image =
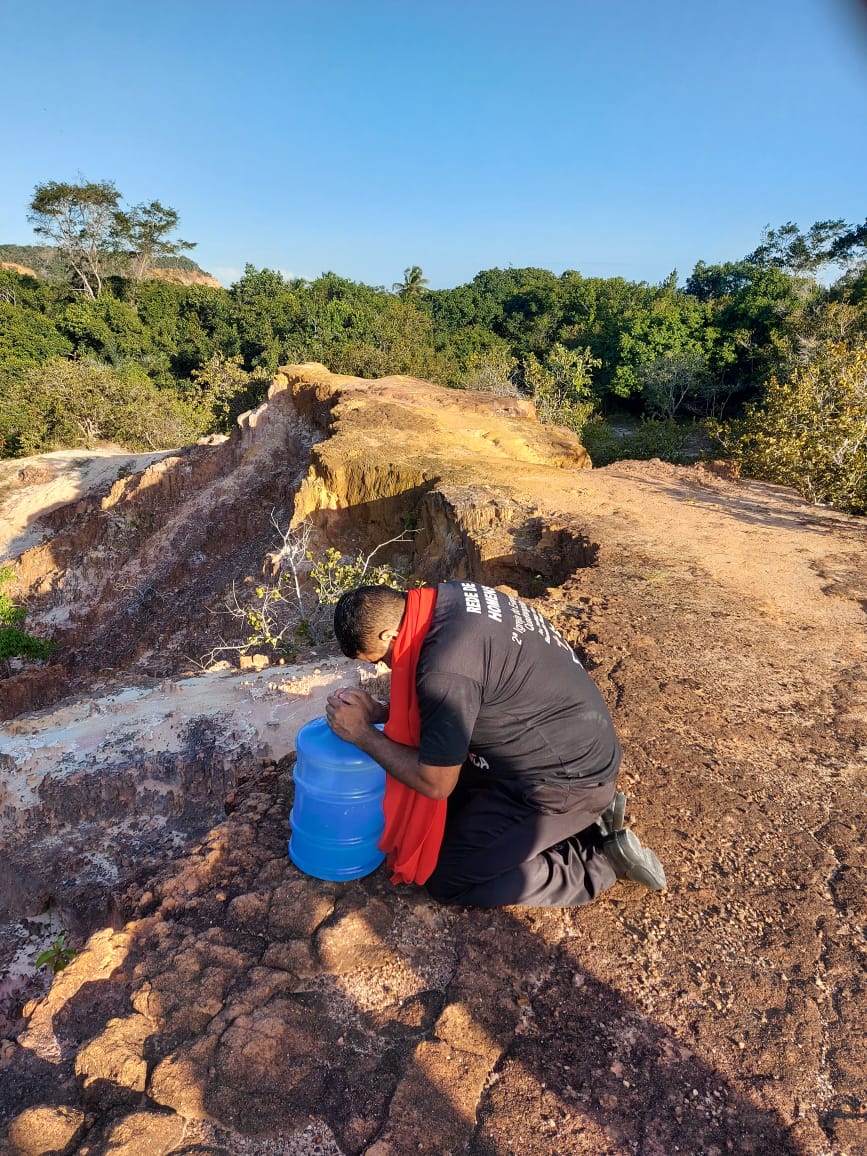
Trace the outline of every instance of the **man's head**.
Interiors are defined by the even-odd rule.
[[[385,661],[389,666],[394,640],[397,636],[406,605],[406,596],[404,592],[385,586],[361,586],[342,595],[335,606],[334,617],[334,632],[343,653],[349,657],[369,662]]]

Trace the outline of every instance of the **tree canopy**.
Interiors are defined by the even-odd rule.
[[[120,195],[112,181],[77,183],[51,181],[36,187],[30,206],[29,218],[36,233],[58,247],[71,272],[73,285],[92,298],[98,297],[102,291],[106,262],[115,248],[115,231]]]
[[[180,223],[178,213],[156,200],[123,210],[120,205],[121,195],[112,181],[74,183],[50,181],[35,188],[28,215],[36,234],[57,247],[68,270],[72,287],[90,298],[98,298],[102,293],[107,275],[112,272],[124,273],[135,281],[143,280],[151,271],[157,256],[172,256],[194,247],[194,243],[168,239]]]
[[[118,212],[115,216],[115,233],[120,245],[125,248],[129,261],[129,272],[134,281],[143,281],[151,272],[158,258],[171,257],[195,247],[195,243],[178,239],[169,241],[169,235],[178,227],[179,217],[176,210],[164,206],[157,200],[133,206],[128,212]]]
[[[446,386],[523,394],[535,400],[539,415],[591,435],[606,461],[618,448],[601,433],[600,421],[611,413],[644,423],[623,453],[681,455],[683,439],[672,423],[731,417],[770,423],[771,405],[793,381],[805,388],[807,368],[830,340],[862,348],[867,324],[867,227],[829,218],[803,230],[791,222],[767,230],[749,255],[714,265],[699,261],[680,287],[675,270],[657,285],[528,267],[482,269],[467,285],[432,290],[419,265],[410,265],[390,292],[329,272],[309,281],[250,266],[229,289],[167,283],[152,276],[157,262],[182,262],[191,242],[175,239],[179,214],[156,199],[125,209],[113,182],[66,184],[51,182],[37,187],[30,209],[38,234],[56,247],[37,251],[40,270],[54,270],[50,253],[56,253],[68,275],[66,283],[0,268],[0,452],[8,455],[111,436],[139,446],[165,446],[214,430],[227,430],[242,410],[258,403],[279,363],[319,360],[335,371],[362,376],[408,373]],[[842,358],[815,361],[820,378]],[[860,385],[838,395],[851,407]],[[817,279],[836,269],[840,276],[828,286]],[[135,422],[129,404],[132,400],[146,420]]]

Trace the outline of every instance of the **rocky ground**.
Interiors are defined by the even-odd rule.
[[[461,573],[505,584],[533,600],[577,646],[612,709],[626,752],[620,786],[630,795],[627,820],[665,862],[670,886],[663,894],[620,883],[591,907],[577,910],[439,908],[417,888],[391,886],[383,870],[348,885],[309,880],[287,859],[294,723],[275,727],[290,703],[273,672],[262,672],[265,700],[256,716],[238,710],[253,677],[218,673],[222,697],[189,713],[214,720],[204,779],[186,770],[198,747],[154,739],[176,798],[141,863],[114,861],[105,906],[80,923],[76,957],[46,991],[9,1016],[0,1056],[0,1152],[148,1153],[537,1156],[604,1156],[737,1153],[854,1156],[866,1152],[864,779],[867,766],[867,542],[863,521],[804,504],[792,492],[697,468],[631,462],[588,472],[566,438],[544,452],[524,413],[495,414],[484,398],[474,427],[469,396],[445,420],[442,396],[409,382],[374,383],[390,444],[379,450],[361,401],[375,388],[310,372],[293,393],[315,451],[296,501],[335,540],[378,535],[415,500],[418,513],[417,563],[430,574]],[[21,833],[51,812],[60,837],[75,834],[48,805],[60,797],[56,753],[51,768],[28,764],[22,789],[4,800],[6,850],[22,851]],[[69,703],[49,679],[41,689],[58,704],[6,723],[6,740],[44,741],[50,719],[119,693],[125,678],[103,670],[103,689]],[[180,667],[141,649],[148,701],[167,716],[193,687]],[[303,710],[316,714],[332,680],[353,681],[357,670],[322,654],[290,677],[311,677]],[[32,573],[34,613],[56,613],[63,600],[60,578],[38,595],[34,557],[19,562],[19,574]],[[80,689],[95,678],[84,645],[64,676]],[[474,451],[448,475],[445,426]],[[127,822],[140,804],[134,786],[106,822]],[[93,631],[117,621],[105,605],[82,619]],[[11,783],[25,756],[12,752],[2,774]],[[400,483],[383,489],[382,453]],[[219,748],[243,745],[235,764]],[[406,446],[395,464],[394,428]],[[159,636],[145,616],[141,637]]]

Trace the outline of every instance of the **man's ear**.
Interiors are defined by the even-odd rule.
[[[379,640],[387,645],[397,638],[399,631],[398,629],[387,629],[380,632],[378,635]]]

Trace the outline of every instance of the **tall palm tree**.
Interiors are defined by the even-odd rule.
[[[417,264],[404,269],[404,281],[393,283],[393,288],[402,298],[420,295],[426,292],[427,280],[423,275],[423,270]]]

